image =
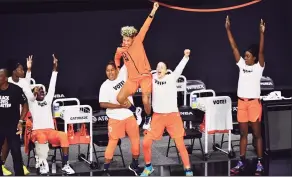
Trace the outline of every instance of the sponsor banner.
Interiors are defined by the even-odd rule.
[[[273,90],[275,87],[273,80],[269,77],[264,77],[264,75],[261,79],[260,85],[261,83],[261,90]]]
[[[187,80],[187,93],[189,94],[193,91],[199,90],[203,90],[207,88],[206,87],[204,83],[200,80]]]

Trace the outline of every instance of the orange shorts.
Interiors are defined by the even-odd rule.
[[[262,110],[262,106],[260,100],[258,99],[249,100],[249,99],[240,98],[239,100],[238,98],[238,107],[237,116],[238,122],[243,122],[241,123],[250,122],[256,122],[257,120],[261,121]]]
[[[34,142],[36,141],[42,144],[49,142],[52,146],[56,147],[57,146],[65,147],[69,147],[69,143],[67,135],[65,132],[59,131],[52,129],[42,129],[38,130],[33,130],[31,136],[31,141]]]
[[[140,138],[139,129],[137,122],[134,116],[132,116],[124,120],[118,120],[110,118],[109,117],[108,126],[108,130],[109,138],[112,139],[119,139],[125,137],[126,133],[127,133],[128,136],[132,138]]]
[[[132,95],[137,91],[140,86],[142,94],[151,94],[152,90],[152,75],[150,74],[148,75],[143,75],[137,78],[133,79],[128,79],[124,85],[124,86],[128,92]]]
[[[160,113],[154,113],[152,117],[150,128],[151,129],[146,130],[145,133],[148,138],[155,140],[159,140],[161,139],[165,129],[165,127],[168,133],[173,139],[178,138],[185,136],[185,130],[184,128],[182,119],[179,112],[174,112],[172,113],[164,113],[166,114]]]

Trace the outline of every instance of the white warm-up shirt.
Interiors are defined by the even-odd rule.
[[[241,57],[239,61],[238,60],[237,65],[239,68],[239,76],[238,85],[237,96],[241,98],[260,98],[261,90],[261,86],[260,84],[261,78],[263,74],[264,67],[260,66],[259,62],[251,66],[249,66],[245,64],[245,60]]]
[[[39,101],[35,100],[34,101],[30,100],[28,100],[29,107],[33,120],[33,130],[44,129],[55,129],[54,124],[54,122],[52,114],[52,107],[51,107],[55,92],[55,89],[57,77],[58,72],[53,71],[52,74],[50,81],[48,92],[45,97],[43,101]]]
[[[118,75],[116,79],[112,81],[108,79],[101,85],[100,89],[99,98],[99,102],[110,103],[115,104],[119,104],[117,100],[117,96],[121,89],[125,83],[127,79],[127,70],[124,64],[123,66],[120,70]],[[124,108],[117,108],[113,109],[107,108],[106,111],[107,116],[110,118],[118,120],[123,120],[132,116],[133,116],[133,114],[131,110]],[[130,97],[128,97],[129,101],[133,104],[133,99],[130,95]]]
[[[162,79],[159,79],[157,73],[153,74],[152,85],[153,85],[152,94],[152,103],[153,111],[156,113],[167,113],[178,112],[177,99],[177,81],[179,77],[182,73],[189,59],[189,58],[184,57],[180,62],[174,71],[170,74],[165,75]]]

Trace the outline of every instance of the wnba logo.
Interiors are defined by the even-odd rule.
[[[163,6],[167,8],[183,11],[194,12],[218,12],[232,10],[241,8],[249,6],[257,3],[261,1],[262,0],[246,0],[238,2],[239,1],[229,1],[229,4],[222,4],[224,3],[219,4],[215,1],[210,1],[206,2],[205,0],[200,0],[192,1],[192,3],[189,2],[191,1],[183,1],[183,0],[171,2],[164,3],[164,1],[162,4],[161,0],[149,0],[153,2],[158,2],[160,6]],[[188,6],[207,6],[207,7],[195,8],[185,7]],[[215,5],[218,8],[213,8]],[[212,8],[208,8],[209,5]]]

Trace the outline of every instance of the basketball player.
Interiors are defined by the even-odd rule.
[[[27,98],[33,98],[33,96],[30,90],[29,85],[31,77],[32,57],[34,56],[30,55],[27,59],[27,69],[26,76],[24,79],[24,72],[23,67],[19,62],[15,61],[9,61],[9,72],[13,71],[12,72],[12,76],[8,78],[8,82],[11,83],[12,83],[18,86],[22,89],[24,93]],[[3,174],[6,176],[8,176],[12,175],[12,171],[11,173],[4,165],[8,156],[9,152],[7,141],[5,139],[5,141],[2,147],[1,157]],[[23,165],[24,174],[27,175],[30,173],[26,167],[26,166]]]
[[[225,26],[227,31],[227,35],[238,67],[239,67],[239,72],[238,89],[237,93],[238,97],[238,112],[237,117],[239,124],[241,134],[240,139],[240,159],[235,167],[230,170],[233,175],[239,174],[246,166],[246,161],[245,157],[247,144],[248,128],[248,123],[250,122],[256,142],[256,146],[258,159],[255,175],[262,175],[264,169],[262,163],[263,149],[262,145],[261,126],[261,120],[262,106],[260,100],[260,92],[261,94],[260,82],[263,72],[265,66],[264,55],[264,40],[265,24],[262,19],[259,26],[260,34],[260,42],[259,46],[253,44],[246,50],[244,58],[241,57],[238,49],[230,29],[230,21],[227,15]]]
[[[21,147],[19,135],[22,134],[22,124],[25,117],[28,111],[28,107],[25,96],[22,90],[19,86],[12,84],[8,82],[8,71],[5,69],[0,69],[0,113],[2,121],[0,125],[0,152],[6,138],[8,145],[9,149],[10,148],[13,161],[15,176],[24,176],[23,163],[21,151]],[[2,168],[0,168],[0,176],[3,176]],[[22,105],[21,114],[19,107],[21,104]],[[2,161],[0,161],[2,167]]]
[[[182,119],[181,119],[177,104],[177,88],[176,86],[177,80],[181,74],[189,59],[190,50],[186,49],[184,52],[184,57],[174,71],[170,74],[166,76],[167,69],[166,64],[162,62],[158,63],[157,68],[157,73],[153,75],[153,81],[152,79],[153,88],[152,92],[153,98],[152,102],[153,112],[153,116],[150,127],[147,131],[143,141],[143,145],[144,159],[146,165],[143,172],[142,172],[141,176],[149,176],[154,170],[151,164],[151,149],[153,140],[160,140],[164,132],[165,128],[169,134],[174,140],[177,148],[181,156],[183,163],[185,171],[186,176],[193,176],[193,172],[191,171],[190,166],[189,156],[184,143],[184,138],[185,132]]]
[[[106,108],[106,113],[109,118],[108,124],[109,140],[108,145],[105,152],[105,157],[104,170],[106,174],[109,174],[108,171],[109,166],[114,154],[114,152],[119,140],[125,136],[126,132],[129,137],[131,144],[132,158],[133,156],[132,162],[129,166],[129,168],[137,177],[138,169],[138,160],[140,152],[140,140],[139,127],[138,125],[142,122],[137,123],[132,111],[128,109],[129,105],[125,104],[119,104],[116,97],[123,85],[126,81],[127,77],[127,72],[125,64],[119,71],[114,62],[110,62],[106,68],[106,74],[108,79],[101,85],[99,96],[100,107]],[[141,108],[136,108],[140,110],[135,112],[138,119],[142,119],[140,115],[141,113]],[[130,96],[127,103],[133,104],[133,98]]]
[[[123,87],[120,91],[117,97],[117,101],[122,105],[126,102],[128,97],[133,94],[137,91],[139,87],[141,87],[142,93],[142,100],[144,108],[146,114],[145,123],[143,128],[148,128],[150,124],[149,123],[151,120],[151,106],[150,102],[151,90],[152,87],[151,82],[151,72],[150,74],[151,68],[148,59],[146,55],[143,43],[144,39],[152,21],[157,10],[159,5],[156,1],[151,12],[147,18],[139,32],[132,26],[128,26],[122,27],[121,32],[123,39],[122,47],[117,48],[115,56],[115,63],[118,68],[120,68],[120,60],[122,56],[125,66],[126,64],[128,75],[128,79]],[[129,109],[133,112],[135,112],[135,108],[132,104]]]
[[[33,129],[31,137],[32,142],[34,142],[36,147],[36,157],[38,162],[37,167],[40,166],[40,174],[46,174],[49,172],[49,168],[46,159],[47,158],[49,149],[48,144],[49,143],[53,145],[62,147],[63,157],[62,161],[63,163],[62,171],[67,174],[73,174],[76,172],[69,166],[69,143],[67,133],[55,130],[53,117],[52,116],[52,109],[51,107],[54,96],[57,77],[58,72],[57,71],[58,61],[53,54],[53,70],[48,91],[47,95],[41,87],[35,87],[33,91],[36,98],[34,101],[28,100],[29,106],[33,121]]]

